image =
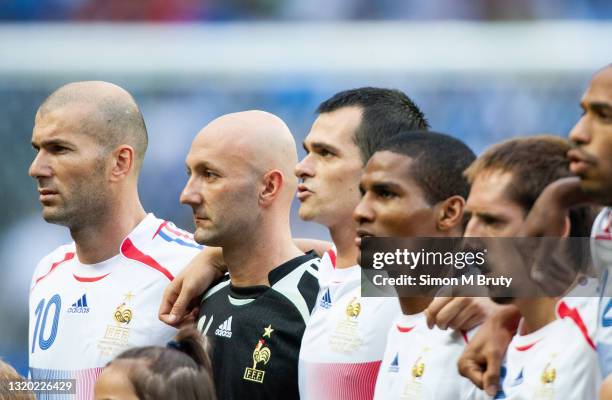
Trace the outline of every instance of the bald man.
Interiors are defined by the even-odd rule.
[[[291,133],[283,121],[274,115],[260,111],[247,111],[223,116],[211,122],[194,139],[186,161],[189,178],[181,196],[181,202],[192,206],[196,227],[195,238],[198,243],[221,247],[229,276],[205,294],[199,315],[198,328],[212,340],[214,376],[218,399],[298,399],[298,357],[301,339],[318,293],[317,269],[319,260],[311,253],[305,254],[294,245],[289,225],[290,207],[297,185],[297,179],[292,172],[297,160],[296,146]]]
[[[76,395],[69,398],[86,399],[93,398],[93,385],[102,368],[117,354],[132,346],[165,344],[176,331],[157,320],[157,310],[164,288],[201,248],[188,233],[178,229],[172,224],[145,212],[139,199],[137,183],[147,145],[147,134],[142,115],[132,96],[122,88],[106,82],[78,82],[63,86],[49,96],[37,111],[31,143],[37,153],[28,172],[37,182],[43,217],[47,222],[67,226],[74,241],[54,250],[40,261],[33,276],[30,294],[30,320],[28,349],[31,378],[40,379],[76,379]]]

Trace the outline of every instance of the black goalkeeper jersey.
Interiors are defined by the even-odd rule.
[[[272,270],[268,276],[270,286],[233,287],[228,278],[209,290],[204,297],[199,314],[198,329],[211,340],[214,377],[218,400],[266,399],[299,399],[298,382],[298,359],[301,341],[308,319],[316,301],[319,289],[317,276],[320,259],[312,252],[293,259]]]

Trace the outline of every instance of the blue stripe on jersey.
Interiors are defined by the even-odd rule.
[[[608,375],[612,374],[612,345],[599,342],[601,343],[597,343],[597,353],[598,357],[603,378],[607,377]]]
[[[193,242],[188,242],[181,240],[183,239],[176,238],[172,238],[165,233],[162,228],[162,230],[160,230],[158,235],[166,241],[169,242],[175,242],[180,245],[193,248],[200,249],[200,250],[204,247]]]

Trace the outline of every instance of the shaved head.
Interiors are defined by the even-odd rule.
[[[86,81],[66,84],[55,91],[41,105],[36,116],[36,122],[57,110],[77,110],[81,113],[80,132],[91,136],[102,145],[105,151],[109,152],[121,144],[126,144],[134,148],[135,164],[135,172],[140,171],[148,143],[147,133],[143,117],[133,97],[124,89],[111,83],[100,81]]]
[[[261,111],[245,111],[222,116],[212,121],[200,131],[194,140],[186,160],[186,165],[190,178],[181,196],[181,202],[193,207],[196,226],[195,238],[199,243],[223,247],[235,241],[261,234],[262,230],[278,231],[288,229],[291,203],[297,187],[297,179],[292,173],[297,160],[296,146],[292,135],[285,123],[275,115]]]
[[[256,176],[260,177],[271,170],[278,170],[283,174],[285,181],[285,187],[292,197],[297,185],[297,180],[294,176],[293,170],[297,162],[296,143],[289,129],[282,119],[270,113],[256,110],[226,114],[214,120],[201,130],[194,140],[193,145],[213,143],[218,153],[234,154],[231,162],[247,169]]]

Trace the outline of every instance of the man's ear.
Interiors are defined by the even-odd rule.
[[[439,204],[439,207],[436,224],[437,230],[445,232],[461,226],[463,220],[463,212],[465,204],[465,200],[463,197],[456,195],[448,198]]]
[[[135,154],[134,150],[131,146],[127,145],[121,145],[112,152],[112,156],[110,168],[110,181],[118,181],[124,178],[130,174],[134,167],[135,158]]]
[[[259,193],[259,203],[264,207],[270,206],[279,195],[281,193],[284,182],[284,177],[282,173],[278,170],[271,170],[264,175],[262,182],[263,186],[263,190]]]

